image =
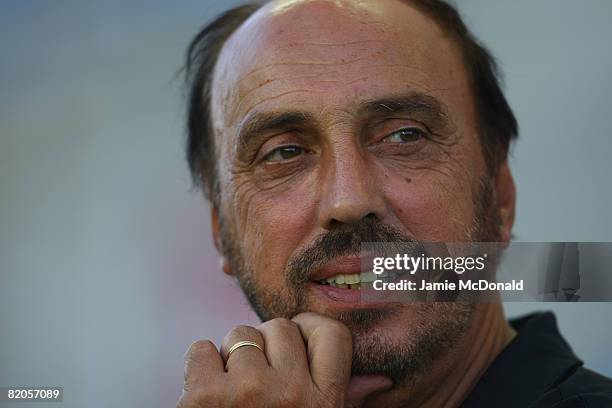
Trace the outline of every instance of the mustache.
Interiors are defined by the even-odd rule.
[[[317,238],[312,245],[298,253],[288,264],[286,274],[290,283],[300,286],[307,282],[315,271],[333,259],[338,257],[356,255],[360,255],[364,249],[363,244],[368,242],[367,249],[368,255],[372,253],[394,255],[398,253],[405,253],[418,255],[426,252],[424,246],[414,238],[406,235],[390,225],[383,223],[373,216],[361,219],[358,223],[348,224],[342,224]]]

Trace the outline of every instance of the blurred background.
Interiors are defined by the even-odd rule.
[[[198,192],[191,191],[190,180],[183,156],[183,92],[177,74],[189,40],[207,20],[237,1],[149,1],[5,0],[0,2],[0,291],[0,386],[64,386],[64,407],[173,407],[181,390],[183,354],[191,342],[202,337],[219,341],[231,327],[239,323],[258,324],[235,283],[222,275],[210,237],[209,208]],[[521,124],[521,136],[512,153],[512,164],[518,187],[518,209],[515,232],[517,241],[612,241],[612,163],[612,122],[610,116],[612,57],[610,49],[612,2],[605,0],[515,0],[509,1],[461,0],[459,7],[471,27],[500,60],[506,79],[507,94]],[[546,304],[514,303],[506,305],[510,316],[548,308],[557,312],[561,330],[588,366],[612,376],[610,303]]]

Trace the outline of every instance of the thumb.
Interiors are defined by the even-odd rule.
[[[354,408],[361,407],[366,399],[373,394],[390,389],[393,385],[392,380],[388,377],[381,375],[365,375],[363,376],[359,376],[351,377],[346,393],[345,403],[347,408]]]

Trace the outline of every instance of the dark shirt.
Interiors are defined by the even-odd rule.
[[[550,313],[538,313],[510,321],[517,334],[511,342],[493,362],[464,403],[462,408],[488,407],[507,408],[561,408],[612,407],[612,380],[583,367],[583,363],[575,354],[559,332],[554,315]]]

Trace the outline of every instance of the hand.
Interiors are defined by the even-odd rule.
[[[177,408],[226,407],[359,407],[368,395],[389,388],[392,384],[388,378],[379,375],[350,379],[352,351],[351,333],[346,326],[335,320],[313,313],[302,313],[291,320],[278,318],[268,321],[257,327],[239,326],[228,333],[219,352],[211,341],[196,341],[186,354],[184,389]],[[252,341],[262,346],[264,352],[253,346],[237,348],[228,358],[228,351],[235,343],[246,340]]]

